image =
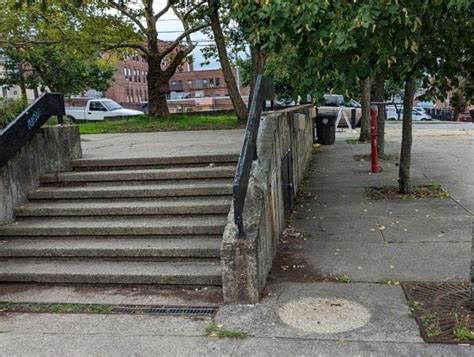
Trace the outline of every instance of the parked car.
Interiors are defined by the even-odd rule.
[[[352,99],[345,101],[343,95],[338,95],[326,94],[323,96],[325,104],[324,105],[317,107],[318,113],[320,115],[337,115],[342,106],[343,114],[351,121],[352,111],[354,108],[355,112],[355,126],[360,126],[361,110],[361,105],[356,101]],[[345,120],[341,120],[339,125],[344,125],[346,124]]]
[[[423,108],[418,108],[416,107],[412,109],[412,120],[415,121],[427,121],[432,120],[431,116],[427,114]],[[403,109],[398,107],[398,111],[394,106],[387,106],[386,111],[387,109],[387,119],[390,120],[402,120],[403,118]]]
[[[143,102],[142,104],[141,102],[140,111],[141,111],[146,114],[148,114],[148,106],[149,108],[148,102]]]
[[[472,120],[471,113],[468,111],[464,111],[466,112],[460,113],[458,115],[458,121],[465,122],[472,122]]]
[[[133,110],[124,108],[119,104],[112,100],[108,99],[89,99],[85,107],[66,107],[66,116],[70,118],[74,121],[88,120],[95,121],[101,121],[107,118],[118,117],[133,116],[144,115],[142,111]]]

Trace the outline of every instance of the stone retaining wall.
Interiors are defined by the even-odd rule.
[[[284,191],[288,189],[287,185],[283,183],[282,161],[288,153],[292,161],[288,171],[293,178],[293,189],[291,201],[298,191],[299,185],[310,162],[313,145],[313,125],[314,109],[308,105],[265,114],[262,117],[257,142],[257,160],[253,163],[244,210],[244,222],[246,236],[242,239],[238,239],[232,208],[228,218],[228,223],[225,229],[221,250],[221,257],[223,272],[223,290],[225,302],[256,303],[263,288],[277,250],[279,240],[287,221],[289,211],[285,210]]]
[[[0,167],[0,225],[10,223],[14,221],[14,209],[26,202],[28,191],[39,186],[39,177],[43,174],[50,172],[71,171],[71,160],[82,157],[81,143],[78,126],[58,126],[56,127],[48,127],[42,128],[19,150],[15,156],[4,165]]]

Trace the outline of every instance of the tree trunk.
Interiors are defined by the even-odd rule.
[[[377,144],[378,152],[380,157],[383,158],[384,154],[384,143],[385,121],[386,118],[385,113],[385,105],[378,105],[378,113],[377,132],[378,130]],[[385,82],[383,74],[376,75],[375,82],[374,101],[379,102],[385,102],[385,93],[384,86]]]
[[[399,170],[399,177],[398,181],[399,185],[399,192],[407,194],[411,191],[410,178],[411,155],[412,139],[412,110],[414,101],[414,97],[416,89],[416,79],[414,75],[411,75],[407,80],[405,84],[404,97],[403,118],[402,139],[400,159]]]
[[[24,65],[20,64],[19,69],[20,74],[19,79],[19,84],[21,96],[21,101],[25,104],[27,104],[27,92],[25,80],[25,76],[23,66]]]
[[[220,62],[229,95],[233,104],[239,122],[244,123],[247,121],[248,113],[246,106],[240,94],[239,89],[232,71],[226,48],[225,39],[223,35],[222,28],[219,19],[218,11],[220,6],[220,1],[210,0],[208,2],[210,10],[210,19],[211,26],[214,36],[214,38],[218,52]]]
[[[24,80],[21,80],[19,84],[21,93],[21,98],[22,102],[26,104],[28,101],[27,97],[27,93],[26,86]]]
[[[167,95],[169,91],[169,79],[165,77],[165,73],[161,69],[160,62],[156,61],[155,59],[149,58],[148,61],[149,68],[148,73],[147,83],[148,89],[148,114],[153,117],[165,117],[170,115],[167,103]]]
[[[251,46],[252,73],[252,77],[250,91],[248,105],[249,109],[251,105],[251,101],[255,87],[256,79],[259,74],[263,74],[267,56],[266,55],[266,51],[262,49],[259,45],[255,46]]]
[[[361,115],[361,121],[360,134],[359,141],[370,141],[370,105],[371,97],[370,99],[371,89],[371,82],[370,77],[365,78],[360,81],[361,87]]]
[[[143,1],[144,9],[144,13],[146,21],[146,31],[147,47],[149,51],[147,56],[148,68],[147,82],[148,94],[148,114],[153,117],[165,117],[170,115],[167,103],[167,96],[169,92],[169,78],[175,73],[168,74],[161,66],[162,62],[158,42],[158,35],[156,27],[156,21],[153,8],[154,2],[151,0]]]

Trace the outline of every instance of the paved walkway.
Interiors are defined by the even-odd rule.
[[[82,135],[83,158],[124,158],[161,156],[181,156],[205,154],[230,154],[239,153],[244,131],[240,129],[233,130],[211,130],[172,132],[137,133],[105,134]]]
[[[356,356],[390,356],[409,355],[432,356],[472,356],[474,349],[466,346],[425,344],[420,337],[415,321],[409,317],[409,310],[401,287],[382,284],[385,279],[404,281],[466,281],[469,272],[474,204],[473,197],[472,132],[446,129],[436,130],[426,127],[415,132],[413,170],[413,178],[416,183],[440,182],[451,192],[451,198],[438,201],[367,201],[364,191],[365,185],[396,184],[397,168],[394,162],[383,163],[384,172],[378,175],[369,175],[369,162],[354,162],[353,154],[369,153],[369,145],[348,145],[344,139],[355,134],[339,133],[336,145],[316,150],[306,186],[310,195],[296,205],[292,226],[307,235],[305,239],[299,239],[292,252],[304,263],[284,267],[314,274],[349,275],[353,281],[348,284],[311,281],[311,276],[298,282],[279,274],[271,279],[261,302],[253,306],[222,306],[214,320],[229,330],[247,331],[250,337],[241,341],[205,337],[204,332],[212,318],[118,315],[0,314],[0,335],[1,355],[49,356],[122,355],[152,356],[211,355],[262,356]],[[303,298],[341,298],[360,304],[371,315],[368,322],[358,329],[337,333],[311,332],[284,324],[278,314],[285,305]],[[389,126],[387,130],[387,152],[398,152],[400,127]],[[86,147],[86,155],[97,153],[107,155],[98,145]],[[141,298],[134,295],[132,302],[139,303]],[[106,291],[101,297],[105,303],[108,299]],[[123,154],[130,154],[124,146]]]

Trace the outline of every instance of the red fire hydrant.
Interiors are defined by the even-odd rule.
[[[371,173],[377,173],[380,171],[379,162],[377,143],[378,132],[377,128],[377,124],[378,110],[377,106],[373,105],[370,110],[371,120]]]

